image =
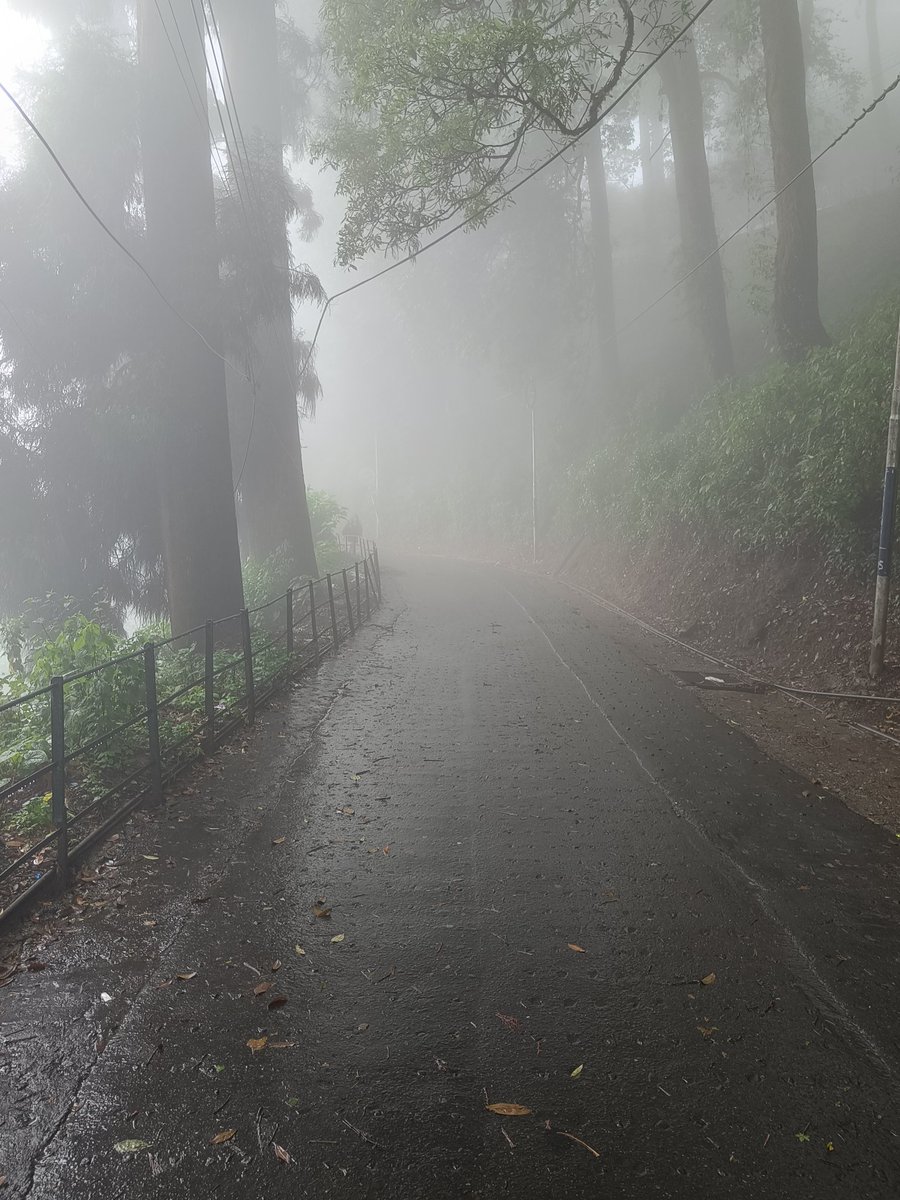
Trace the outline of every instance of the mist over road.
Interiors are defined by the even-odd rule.
[[[486,566],[412,559],[387,561],[379,636],[338,659],[332,698],[310,753],[278,803],[263,760],[245,802],[256,822],[148,975],[19,1193],[38,1200],[115,1200],[120,1196],[378,1198],[389,1200],[747,1197],[758,1200],[896,1197],[900,1183],[896,840],[808,784],[774,761],[652,665],[651,639],[553,583]],[[304,719],[302,688],[282,713],[287,730]],[[486,1108],[516,1104],[532,1112],[506,1116]]]

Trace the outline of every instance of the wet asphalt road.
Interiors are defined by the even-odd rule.
[[[383,1197],[387,1200],[741,1197],[806,1200],[900,1195],[898,853],[896,840],[780,766],[654,667],[651,639],[553,584],[494,569],[425,560],[402,562],[384,576],[389,601],[367,646],[349,650],[309,755],[273,782],[259,763],[245,803],[254,818],[209,879],[209,902],[194,906],[131,995],[120,1025],[85,1071],[76,1095],[14,1193],[42,1200],[115,1200],[119,1197]],[[527,1106],[532,1115],[504,1117],[485,1110],[495,1102]],[[287,725],[305,720],[302,690],[286,713]],[[107,958],[97,969],[98,986],[119,968]],[[146,1143],[131,1154],[113,1148],[126,1138]],[[234,1129],[231,1140],[210,1146],[213,1135]],[[321,897],[332,915],[312,914]],[[135,957],[126,936],[117,953]]]

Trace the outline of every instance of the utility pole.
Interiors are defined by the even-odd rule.
[[[874,679],[880,676],[884,667],[890,588],[891,561],[893,544],[897,473],[900,457],[900,332],[898,341],[894,384],[888,432],[886,464],[878,558],[874,616],[869,671],[870,677]]]
[[[537,498],[536,473],[535,414],[534,410],[535,398],[534,385],[532,381],[531,431],[531,461],[532,483],[532,551],[533,563],[537,563]]]

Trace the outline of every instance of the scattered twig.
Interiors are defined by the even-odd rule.
[[[158,1042],[151,1053],[144,1063],[144,1068],[148,1067],[156,1055],[162,1051],[163,1047],[163,1042]]]
[[[343,1117],[342,1122],[354,1133],[367,1143],[380,1150],[384,1150],[384,1147],[359,1128],[350,1122],[347,1118]]]
[[[580,1145],[584,1148],[596,1158],[600,1158],[600,1152],[595,1149],[580,1138],[571,1133],[559,1130],[554,1130],[558,1135],[569,1139]]]
[[[234,1095],[229,1095],[214,1111],[212,1115],[214,1117],[221,1113],[230,1102]]]

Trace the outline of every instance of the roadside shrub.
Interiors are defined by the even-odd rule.
[[[740,553],[801,546],[816,548],[829,562],[863,567],[873,554],[880,509],[886,427],[892,384],[900,299],[890,296],[852,326],[836,344],[813,352],[800,365],[776,365],[751,380],[723,385],[696,403],[676,429],[655,441],[633,428],[598,454],[571,479],[570,502],[584,520],[607,523],[634,540],[677,529]]]

